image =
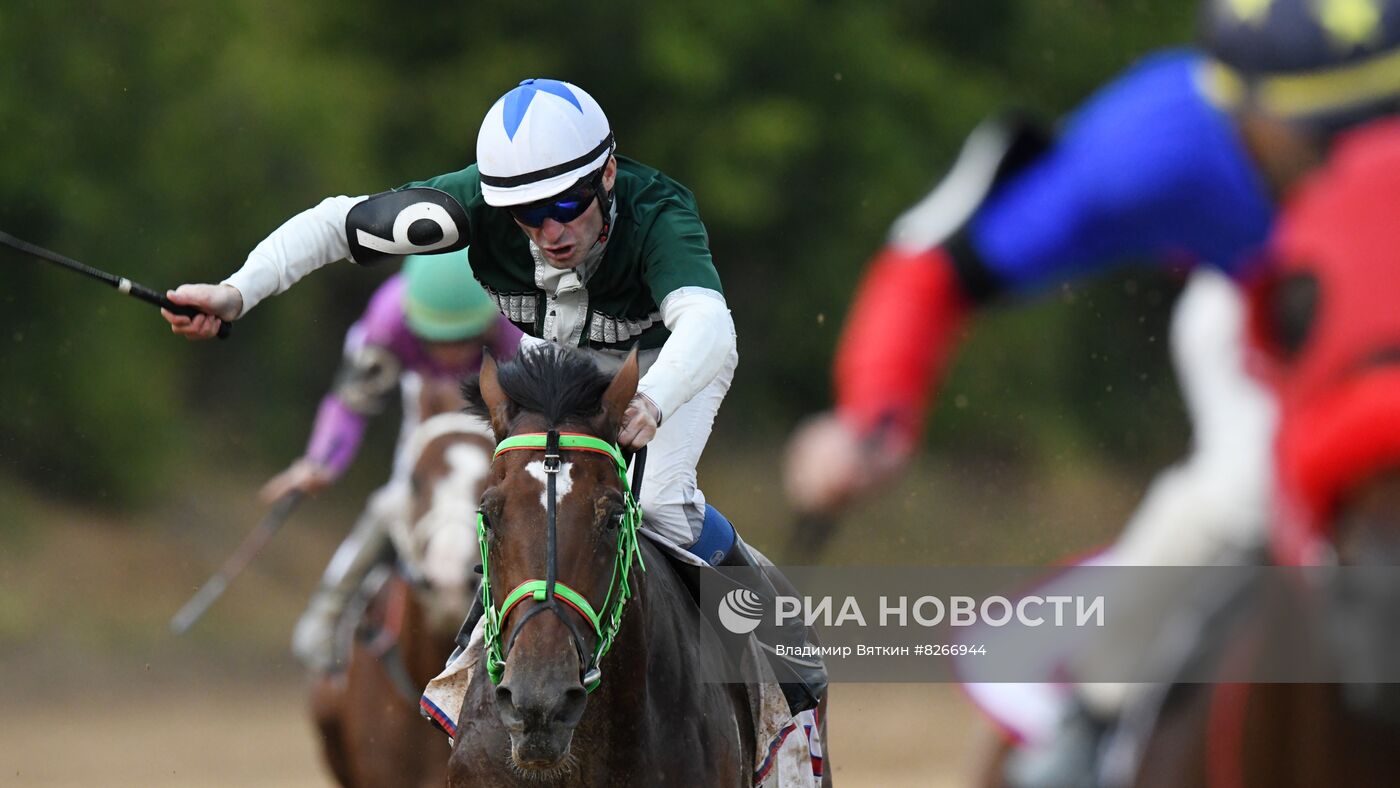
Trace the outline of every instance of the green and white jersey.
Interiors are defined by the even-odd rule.
[[[450,194],[465,210],[469,224],[469,260],[476,277],[507,317],[529,335],[571,346],[623,351],[638,343],[643,350],[660,348],[671,334],[663,324],[660,306],[671,294],[698,287],[722,295],[722,288],[708,248],[708,237],[690,190],[658,171],[620,155],[614,193],[614,215],[609,238],[573,271],[549,267],[507,210],[490,206],[483,199],[476,165],[403,187],[431,187]]]
[[[613,368],[635,344],[641,347],[642,378],[637,391],[653,401],[663,415],[671,414],[717,378],[737,351],[734,329],[691,192],[655,170],[620,156],[611,233],[606,244],[596,244],[581,265],[567,271],[548,266],[506,210],[485,205],[475,166],[409,186],[371,196],[329,198],[289,219],[254,248],[241,268],[225,281],[242,293],[245,314],[264,299],[284,291],[311,272],[342,258],[367,264],[395,259],[399,255],[444,252],[468,246],[468,259],[478,279],[506,316],[535,340],[585,348],[605,370]]]

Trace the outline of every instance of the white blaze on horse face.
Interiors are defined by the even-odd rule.
[[[434,588],[465,588],[471,566],[478,562],[475,532],[475,515],[476,489],[489,471],[490,454],[477,445],[457,444],[448,447],[443,455],[450,469],[434,486],[431,508],[418,524],[416,529],[422,544],[423,574]]]
[[[556,510],[559,505],[572,489],[572,462],[563,461],[556,479]],[[540,499],[542,509],[548,512],[548,487],[547,482],[548,474],[546,473],[543,459],[526,464],[526,471],[541,483],[542,487]]]

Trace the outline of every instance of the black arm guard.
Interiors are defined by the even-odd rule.
[[[416,187],[372,196],[354,206],[347,216],[346,230],[352,261],[362,265],[373,265],[405,255],[449,252],[465,248],[469,242],[469,222],[465,211],[459,202],[446,192],[428,187]]]

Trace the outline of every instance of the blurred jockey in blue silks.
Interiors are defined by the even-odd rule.
[[[1270,448],[1277,410],[1269,394],[1244,372],[1243,307],[1236,284],[1249,280],[1256,251],[1270,235],[1277,203],[1301,177],[1323,161],[1335,138],[1356,124],[1393,111],[1400,96],[1400,0],[1209,0],[1201,9],[1202,47],[1150,54],[1105,86],[1065,119],[1053,137],[1005,120],[986,123],[974,132],[946,180],[894,222],[888,243],[869,265],[836,354],[836,409],[807,422],[790,444],[785,479],[789,496],[800,511],[830,515],[889,480],[904,467],[918,440],[930,397],[967,318],[984,304],[1029,296],[1124,263],[1146,261],[1195,269],[1172,320],[1172,354],[1195,431],[1192,455],[1159,475],[1119,541],[1099,560],[1122,565],[1198,565],[1237,561],[1262,544],[1271,486]],[[1100,734],[1124,704],[1125,685],[1082,685],[1071,704],[1032,704],[1019,695],[1035,685],[973,686],[974,697],[1027,742],[1010,775],[1020,785],[1089,785]],[[1042,708],[1035,720],[1000,710]]]

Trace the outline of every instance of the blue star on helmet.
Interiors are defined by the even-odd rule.
[[[546,79],[527,79],[504,96],[503,118],[505,130],[509,139],[513,139],[523,121],[527,111],[537,93],[544,92],[557,96],[569,102],[582,113],[583,110],[579,101],[566,84],[558,80]]]

